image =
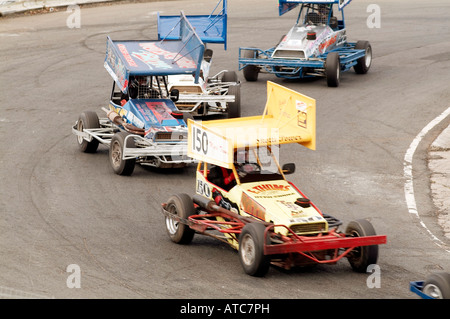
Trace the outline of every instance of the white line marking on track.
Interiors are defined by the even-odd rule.
[[[404,187],[405,197],[409,213],[417,217],[421,226],[426,230],[436,244],[450,254],[450,249],[445,248],[445,244],[437,237],[431,232],[421,218],[418,211],[414,194],[413,176],[412,167],[413,157],[416,150],[421,141],[427,133],[447,117],[450,113],[450,107],[433,120],[426,126],[422,130],[416,137],[411,144],[408,149],[405,155],[404,160],[404,176],[406,180]]]

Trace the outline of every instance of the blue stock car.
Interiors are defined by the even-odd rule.
[[[191,75],[197,83],[201,74],[201,64],[204,57],[204,45],[182,11],[178,26],[180,37],[176,40],[164,41],[160,40],[124,41],[115,41],[108,37],[106,55],[104,66],[113,79],[113,87],[108,108],[102,108],[108,116],[100,119],[95,111],[82,112],[71,131],[76,135],[80,150],[86,153],[95,153],[100,143],[108,147],[110,163],[115,173],[121,175],[132,175],[136,163],[156,167],[182,167],[194,161],[187,156],[187,126],[184,115],[175,105],[179,95],[179,90],[170,90],[167,84],[167,77],[173,75]]]
[[[341,72],[347,71],[353,67],[356,73],[361,74],[367,73],[371,65],[372,59],[372,49],[369,41],[348,42],[344,17],[344,9],[352,0],[279,0],[279,12],[280,16],[300,5],[300,11],[296,23],[287,34],[282,36],[279,43],[273,48],[266,50],[249,47],[240,47],[239,52],[239,70],[243,70],[243,75],[247,81],[256,81],[260,72],[273,74],[281,78],[294,79],[314,77],[326,77],[328,87],[339,87]]]

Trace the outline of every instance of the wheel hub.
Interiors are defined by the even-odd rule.
[[[242,258],[243,262],[247,265],[252,265],[255,259],[255,244],[253,239],[250,235],[246,235],[242,240],[241,245],[241,249],[240,249],[242,256]]]
[[[423,293],[436,299],[443,299],[443,296],[441,290],[436,285],[432,284],[427,284],[423,289]]]
[[[172,218],[168,217],[166,217],[166,227],[169,233],[172,235],[176,234],[178,227],[179,222]],[[170,213],[176,215],[175,207],[174,206],[170,206],[168,210]]]
[[[121,161],[122,159],[122,155],[121,148],[119,143],[115,142],[112,146],[112,150],[111,157],[113,166],[116,167],[120,166]]]
[[[82,121],[78,121],[77,130],[81,132],[83,132],[84,128],[83,122]],[[79,144],[82,144],[84,140],[83,136],[77,135],[77,140]]]

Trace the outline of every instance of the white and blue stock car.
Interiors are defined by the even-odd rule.
[[[344,17],[344,9],[352,0],[279,0],[279,15],[282,15],[300,5],[300,11],[296,22],[286,35],[282,36],[279,43],[273,48],[266,50],[249,47],[240,47],[239,52],[239,70],[243,70],[244,77],[248,81],[256,81],[260,72],[275,74],[279,78],[295,79],[311,77],[326,77],[328,87],[339,87],[341,72],[347,71],[353,67],[356,73],[361,74],[367,73],[371,65],[372,59],[372,49],[369,41],[348,42]]]

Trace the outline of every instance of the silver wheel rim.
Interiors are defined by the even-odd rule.
[[[247,265],[250,265],[254,263],[255,259],[256,252],[255,251],[255,243],[252,237],[248,234],[247,233],[241,241],[241,246],[240,250],[243,262]]]
[[[77,130],[81,132],[83,132],[84,128],[83,123],[82,121],[78,121]],[[77,140],[79,144],[82,144],[84,140],[85,139],[81,136],[77,135]]]
[[[365,65],[368,69],[369,68],[371,64],[372,56],[371,48],[369,48],[371,47],[367,48],[365,58]]]
[[[111,156],[112,164],[115,168],[119,167],[121,163],[122,157],[122,153],[120,145],[117,141],[113,143],[112,148]]]
[[[168,217],[166,217],[166,227],[170,235],[175,235],[178,229],[178,222],[172,218]],[[168,211],[172,214],[176,215],[175,207],[173,206],[171,206]]]
[[[443,299],[443,296],[441,291],[438,286],[437,286],[433,284],[427,284],[423,289],[423,293],[424,293],[429,296],[436,299]]]

